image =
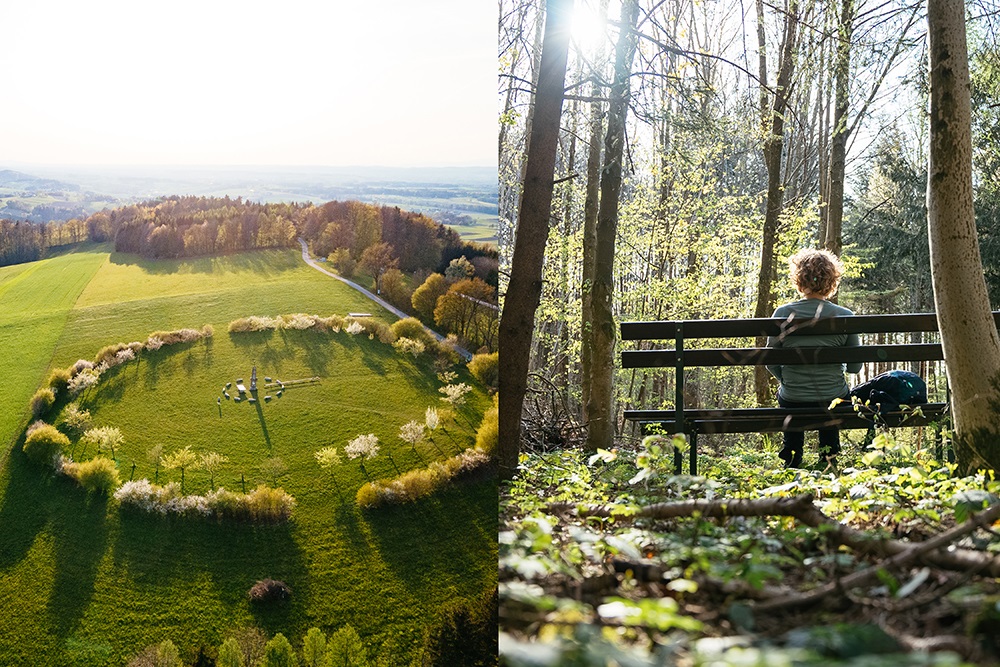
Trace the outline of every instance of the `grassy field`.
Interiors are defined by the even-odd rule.
[[[365,469],[371,478],[387,477],[465,449],[489,400],[480,390],[432,439],[413,448],[398,439],[399,425],[422,416],[427,405],[443,406],[431,360],[413,360],[366,336],[293,331],[229,335],[225,330],[230,320],[250,314],[368,312],[391,319],[354,291],[304,265],[295,251],[278,251],[192,261],[154,262],[92,250],[0,272],[0,359],[30,349],[34,365],[0,386],[14,415],[4,414],[0,434],[12,449],[0,477],[0,647],[0,664],[121,665],[145,646],[170,638],[191,663],[203,647],[208,653],[235,627],[258,625],[270,634],[281,631],[297,644],[310,626],[331,632],[349,622],[385,664],[407,664],[418,657],[424,629],[443,602],[476,595],[496,577],[496,483],[491,480],[462,485],[411,506],[361,512],[353,496],[366,477],[357,461],[347,461],[332,474],[317,467],[312,452],[327,445],[341,446],[360,433],[376,433],[384,449]],[[115,503],[90,498],[70,481],[45,473],[27,462],[17,446],[28,417],[23,407],[50,367],[64,367],[110,343],[141,340],[153,330],[206,325],[216,329],[211,340],[151,352],[114,370],[82,399],[99,425],[119,426],[127,442],[117,456],[123,479],[155,476],[145,452],[153,445],[219,452],[231,459],[214,482],[235,491],[265,481],[260,465],[266,458],[281,457],[288,470],[278,481],[298,502],[292,523],[282,526],[250,526],[120,513]],[[255,361],[260,378],[321,377],[317,385],[287,390],[282,397],[253,405],[217,400],[225,383],[248,377]],[[255,580],[267,577],[282,579],[293,589],[292,601],[280,608],[260,612],[249,605],[245,594]],[[52,307],[45,328],[18,324],[41,310],[11,314],[12,300],[39,293],[43,285],[54,291],[34,300]],[[186,473],[188,492],[207,492],[211,483],[203,470]],[[180,477],[160,470],[160,482]],[[462,371],[458,380],[475,383]]]

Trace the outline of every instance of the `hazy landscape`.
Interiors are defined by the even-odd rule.
[[[100,210],[172,195],[226,196],[265,203],[342,201],[351,200],[390,206],[421,213],[453,228],[469,241],[495,242],[498,190],[495,167],[268,167],[242,166],[222,167],[198,166],[65,166],[8,163],[0,165],[0,218],[40,222],[85,217]]]

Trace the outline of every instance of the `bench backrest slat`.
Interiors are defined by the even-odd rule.
[[[879,333],[889,332],[902,333],[938,331],[938,325],[935,313],[915,314],[861,315],[852,316],[787,320],[779,318],[765,318],[730,320],[704,320],[625,322],[621,323],[622,340],[671,340],[676,337],[678,324],[682,327],[684,339],[772,336],[784,334],[824,334]],[[994,319],[1000,327],[1000,311],[994,311]]]
[[[680,352],[683,367],[728,366],[750,366],[767,364],[798,365],[830,363],[924,361],[944,359],[941,344],[900,344],[896,345],[864,345],[857,347],[742,348],[685,349]],[[679,353],[673,349],[658,350],[623,350],[621,356],[623,368],[677,367]]]

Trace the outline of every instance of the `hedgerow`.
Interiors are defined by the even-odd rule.
[[[296,500],[282,489],[274,489],[261,485],[248,494],[235,493],[221,487],[203,495],[184,495],[179,484],[172,482],[164,486],[153,484],[147,478],[124,483],[113,495],[123,508],[130,508],[152,514],[213,517],[217,519],[243,521],[257,523],[281,523],[290,519]]]
[[[327,317],[299,313],[274,316],[251,316],[239,318],[230,322],[227,332],[234,334],[275,330],[312,330],[335,333],[345,332],[352,335],[367,334],[370,339],[376,339],[385,344],[394,345],[400,353],[418,356],[426,351],[436,355],[440,365],[447,367],[460,362],[460,356],[456,350],[457,340],[452,336],[443,341],[437,341],[416,318],[403,318],[390,325],[374,318],[332,315]]]
[[[356,497],[357,504],[364,508],[372,508],[385,505],[411,502],[430,495],[454,479],[480,469],[490,462],[487,454],[476,449],[470,448],[457,455],[439,462],[433,462],[426,468],[409,471],[391,480],[367,482],[359,488]]]

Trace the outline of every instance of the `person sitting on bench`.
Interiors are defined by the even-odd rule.
[[[802,299],[778,307],[772,317],[804,319],[854,315],[852,311],[827,300],[836,293],[843,271],[843,265],[835,255],[825,250],[802,249],[789,259],[791,281]],[[849,400],[849,387],[845,378],[845,372],[856,373],[860,371],[862,363],[847,364],[789,365],[768,365],[767,369],[777,378],[780,384],[777,395],[778,403],[783,408],[827,407],[837,398]],[[768,338],[767,347],[802,347],[857,346],[861,344],[858,334],[836,334],[802,335],[783,334]],[[786,468],[801,467],[805,434],[801,431],[783,431],[783,447],[779,454]],[[820,454],[832,466],[840,450],[839,429],[835,428],[818,429]]]

